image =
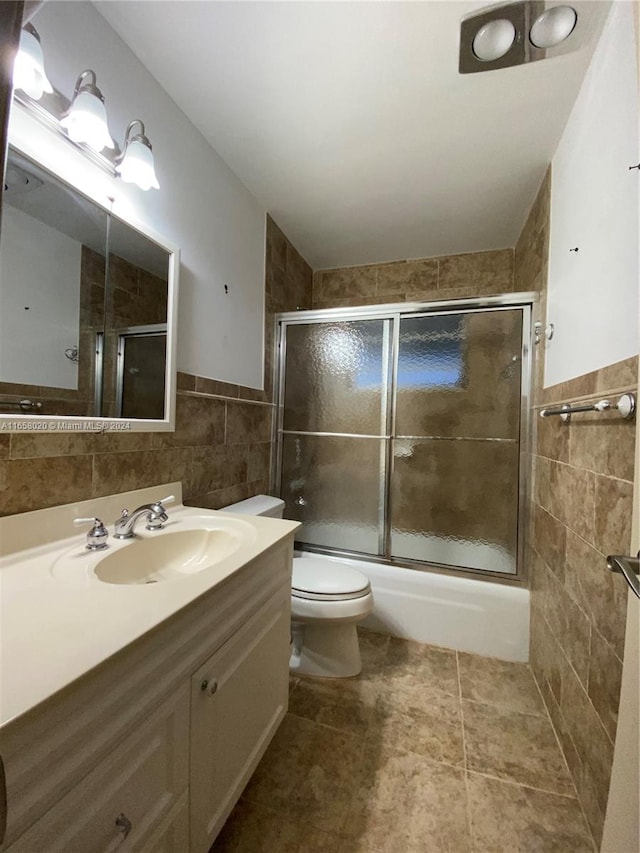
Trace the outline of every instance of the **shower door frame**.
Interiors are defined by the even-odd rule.
[[[274,383],[276,405],[272,438],[275,449],[271,462],[271,492],[281,495],[286,354],[286,334],[288,326],[322,324],[358,320],[389,320],[392,333],[383,367],[382,408],[385,430],[383,434],[374,436],[351,434],[312,432],[306,434],[379,438],[384,441],[385,451],[380,473],[379,500],[379,543],[384,554],[378,555],[302,543],[295,544],[307,552],[457,576],[461,574],[482,580],[519,585],[524,582],[524,538],[528,492],[527,474],[531,427],[531,388],[534,346],[532,317],[534,305],[540,298],[535,291],[494,296],[430,302],[392,303],[369,306],[296,311],[277,314],[274,319],[275,328]],[[396,396],[396,388],[401,318],[500,309],[522,309],[522,334],[518,484],[516,573],[505,573],[447,565],[390,556],[391,526],[390,500],[391,494],[390,485],[394,467],[393,442],[395,435],[395,408],[392,403]],[[387,324],[384,331],[385,336],[390,332]]]

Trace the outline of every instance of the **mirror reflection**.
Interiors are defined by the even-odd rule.
[[[165,394],[169,252],[17,152],[10,149],[5,180],[2,231],[0,242],[0,413],[136,419],[162,419],[167,416]]]

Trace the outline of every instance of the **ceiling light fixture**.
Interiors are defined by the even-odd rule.
[[[488,22],[479,29],[473,40],[473,52],[478,59],[484,62],[494,61],[506,55],[511,48],[516,38],[516,29],[512,21],[504,18]]]
[[[46,75],[44,68],[44,58],[39,35],[31,24],[28,24],[21,30],[19,48],[14,62],[13,81],[14,88],[23,90],[27,95],[35,100],[39,100],[45,92],[52,93],[53,89]]]
[[[580,46],[588,29],[589,13],[585,15],[582,25],[576,9],[557,0],[518,0],[476,11],[462,19],[460,27],[459,73],[466,74],[496,70],[530,63],[565,54]]]
[[[573,31],[577,22],[577,12],[570,6],[556,6],[547,10],[537,17],[530,30],[529,37],[532,44],[538,48],[545,49],[555,47],[565,40]]]
[[[116,162],[116,171],[121,177],[124,182],[133,183],[145,191],[151,188],[159,189],[159,184],[155,172],[154,161],[151,144],[145,133],[145,125],[141,120],[137,119],[129,123],[126,131],[122,156]],[[133,134],[133,128],[137,125],[141,127],[139,133]]]
[[[93,70],[89,69],[82,72],[76,82],[72,102],[68,113],[61,119],[60,124],[67,132],[70,138],[77,143],[84,143],[95,151],[99,152],[106,148],[113,149],[115,144],[110,135],[108,129],[103,96],[96,84],[96,75]]]

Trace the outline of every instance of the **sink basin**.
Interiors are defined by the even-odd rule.
[[[192,530],[170,533],[154,538],[138,539],[126,547],[104,556],[95,566],[94,573],[99,580],[113,584],[146,584],[175,579],[198,572],[209,567],[235,552],[242,543],[242,539],[229,530],[218,529],[214,530]]]
[[[204,527],[189,527],[185,529],[167,529],[154,533],[137,536],[132,540],[112,543],[107,550],[90,553],[77,547],[58,558],[51,569],[55,578],[77,584],[101,582],[106,584],[131,585],[153,584],[186,578],[214,566],[237,551],[242,545],[253,540],[255,532],[252,526],[243,521],[232,519],[221,519]]]

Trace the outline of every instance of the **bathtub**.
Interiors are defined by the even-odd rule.
[[[347,564],[368,576],[374,596],[374,611],[361,625],[371,630],[463,651],[514,661],[528,662],[529,638],[529,591],[523,588],[460,576],[452,576],[344,558],[321,557]],[[305,557],[321,556],[306,552]]]

